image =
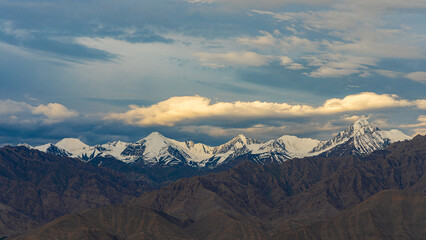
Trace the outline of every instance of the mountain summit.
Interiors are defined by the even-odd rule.
[[[382,149],[394,142],[410,139],[411,138],[400,131],[395,129],[388,131],[383,131],[369,123],[366,118],[360,118],[345,130],[339,133],[331,139],[321,143],[311,151],[312,155],[319,155],[328,156],[335,155],[339,156],[344,155],[364,155],[372,152],[376,150]]]
[[[90,146],[75,138],[66,138],[55,144],[45,144],[34,148],[38,150],[64,156],[78,158],[85,161],[90,161],[95,158],[104,157],[110,157],[127,164],[137,163],[148,166],[156,165],[165,166],[187,166],[199,168],[214,168],[229,164],[234,166],[235,160],[243,156],[249,155],[252,160],[259,163],[281,163],[289,159],[320,155],[325,156],[364,155],[376,150],[382,149],[394,142],[410,139],[410,137],[397,130],[383,131],[368,122],[367,118],[361,118],[352,124],[345,130],[340,132],[329,140],[324,141],[308,138],[300,138],[295,136],[285,135],[277,139],[264,142],[244,136],[240,134],[224,144],[214,147],[191,141],[180,142],[166,137],[157,132],[153,132],[146,137],[134,143],[127,143],[119,141],[94,146]]]

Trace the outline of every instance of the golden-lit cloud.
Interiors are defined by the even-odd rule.
[[[419,99],[421,100],[416,100],[415,103],[418,108],[424,110],[426,110],[426,99]]]
[[[155,125],[172,126],[180,122],[191,120],[198,120],[211,118],[228,119],[251,119],[274,118],[284,118],[299,117],[321,115],[328,115],[347,112],[364,111],[387,108],[402,107],[418,107],[418,102],[401,99],[396,95],[384,94],[378,94],[370,92],[365,92],[353,95],[349,95],[341,99],[335,98],[326,100],[321,106],[256,101],[250,102],[239,101],[231,102],[213,102],[209,98],[198,96],[193,96],[173,97],[148,107],[141,107],[132,105],[130,110],[124,113],[109,113],[105,119],[112,120],[119,120],[131,125],[148,126]]]
[[[79,115],[78,113],[74,111],[69,109],[63,105],[58,103],[50,103],[46,105],[40,105],[32,109],[32,113],[38,115],[43,115],[47,117],[46,123],[47,122],[49,123],[61,121],[65,119],[75,117]]]

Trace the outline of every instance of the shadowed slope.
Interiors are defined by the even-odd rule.
[[[409,142],[404,142],[391,145],[388,149],[375,152],[365,157],[360,158],[348,157],[311,158],[290,160],[282,165],[261,166],[250,163],[244,163],[231,170],[221,173],[181,180],[152,193],[145,194],[136,200],[134,204],[142,205],[166,212],[171,215],[182,219],[189,218],[196,222],[207,217],[216,212],[224,212],[238,219],[241,215],[254,224],[259,221],[267,225],[266,229],[283,229],[301,226],[336,216],[341,211],[357,204],[382,190],[391,189],[403,189],[423,192],[426,151],[426,137],[419,136]]]
[[[76,159],[61,157],[22,147],[5,147],[0,150],[0,204],[3,206],[0,211],[3,213],[0,219],[0,235],[10,234],[51,221],[65,214],[90,208],[126,202],[138,195],[144,186],[127,180],[120,175],[111,171],[88,165]]]
[[[412,219],[425,226],[421,217],[412,211],[417,208],[422,209],[424,204],[416,196],[412,201],[409,192],[407,201],[398,202],[396,196],[394,201],[376,200],[361,206],[357,205],[383,190],[394,189],[413,191],[424,193],[425,181],[426,137],[418,136],[412,140],[393,144],[385,150],[375,152],[364,157],[320,157],[290,160],[281,165],[262,166],[247,162],[227,171],[206,176],[183,179],[155,191],[145,193],[126,207],[130,208],[147,207],[157,213],[165,213],[168,219],[177,219],[180,224],[172,222],[180,229],[174,237],[180,237],[182,232],[188,236],[198,239],[266,239],[283,236],[293,236],[322,237],[322,232],[307,228],[318,223],[321,230],[324,223],[348,214],[347,220],[342,220],[342,224],[327,225],[325,233],[333,237],[328,231],[334,231],[337,239],[346,235],[344,227],[355,234],[365,234],[373,236],[384,236],[384,229],[391,228],[396,224],[408,225]],[[375,227],[365,226],[364,218],[355,214],[365,211],[370,220],[379,223]],[[409,230],[410,236],[423,236],[423,231],[415,226]],[[379,216],[385,216],[380,222],[369,209],[379,209]],[[387,232],[395,239],[401,236],[399,227],[395,232]],[[42,230],[55,232],[64,230],[55,230],[57,225],[52,225]],[[98,223],[97,216],[93,216],[88,225]],[[126,229],[123,234],[132,235],[131,229]],[[378,195],[377,199],[386,199],[386,195]],[[145,231],[146,225],[142,223],[141,232]],[[75,234],[73,229],[65,234]],[[90,239],[88,234],[81,239]],[[127,222],[123,218],[117,222]],[[66,216],[61,221],[68,221]],[[357,210],[349,212],[352,207]],[[36,236],[41,232],[33,232]]]
[[[387,240],[396,239],[400,240],[405,239],[426,239],[426,197],[421,194],[395,190],[385,190],[375,195],[363,202],[329,220],[316,223],[296,230],[283,232],[275,236],[273,239],[292,239],[296,240],[309,239],[331,239],[380,239]]]
[[[45,239],[81,240],[82,239],[101,239],[105,240],[144,239],[193,239],[189,234],[185,234],[182,229],[184,223],[164,213],[155,211],[147,208],[134,206],[109,206],[101,208],[91,209],[78,214],[73,214],[62,217],[48,224],[30,231],[23,235],[13,239],[24,239],[28,240]]]

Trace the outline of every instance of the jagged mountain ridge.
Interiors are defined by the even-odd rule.
[[[249,138],[241,134],[224,144],[214,147],[190,141],[180,142],[166,137],[157,132],[152,133],[146,137],[134,143],[127,143],[119,141],[93,146],[86,145],[78,139],[66,138],[55,144],[47,144],[34,147],[36,149],[62,156],[79,158],[85,161],[89,161],[97,157],[112,157],[126,163],[142,163],[148,165],[176,166],[183,165],[201,168],[213,168],[230,163],[236,158],[246,155],[252,155],[254,161],[259,163],[272,162],[281,163],[289,159],[320,155],[324,156],[335,155],[339,156],[346,155],[364,155],[376,150],[382,149],[394,142],[410,139],[410,137],[395,129],[388,131],[383,131],[372,125],[365,118],[361,118],[346,129],[327,141],[321,141],[314,139],[285,135],[277,139],[264,142]]]
[[[418,135],[411,140],[392,144],[384,150],[374,152],[365,156],[325,157],[314,157],[290,160],[280,165],[262,165],[245,162],[229,170],[203,176],[182,179],[155,191],[147,192],[130,203],[124,205],[103,207],[65,216],[45,225],[10,239],[201,239],[205,240],[232,239],[362,239],[425,239],[426,185],[425,170],[426,137]]]
[[[369,123],[366,118],[361,118],[354,123],[345,130],[340,132],[330,140],[321,142],[310,152],[312,155],[333,156],[353,155],[356,156],[368,154],[376,150],[383,149],[390,145],[391,143],[404,140],[411,139],[396,128],[389,131],[383,131]]]

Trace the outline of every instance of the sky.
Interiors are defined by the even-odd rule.
[[[191,140],[216,146],[239,134],[266,141],[286,134],[325,140],[363,116],[380,128],[386,130],[396,128],[411,136],[426,133],[426,1],[422,0],[314,0],[143,0],[73,0],[0,0],[0,145],[24,143],[35,145],[58,141],[66,137],[78,138],[91,145],[117,140],[134,142],[154,131],[178,140]]]

